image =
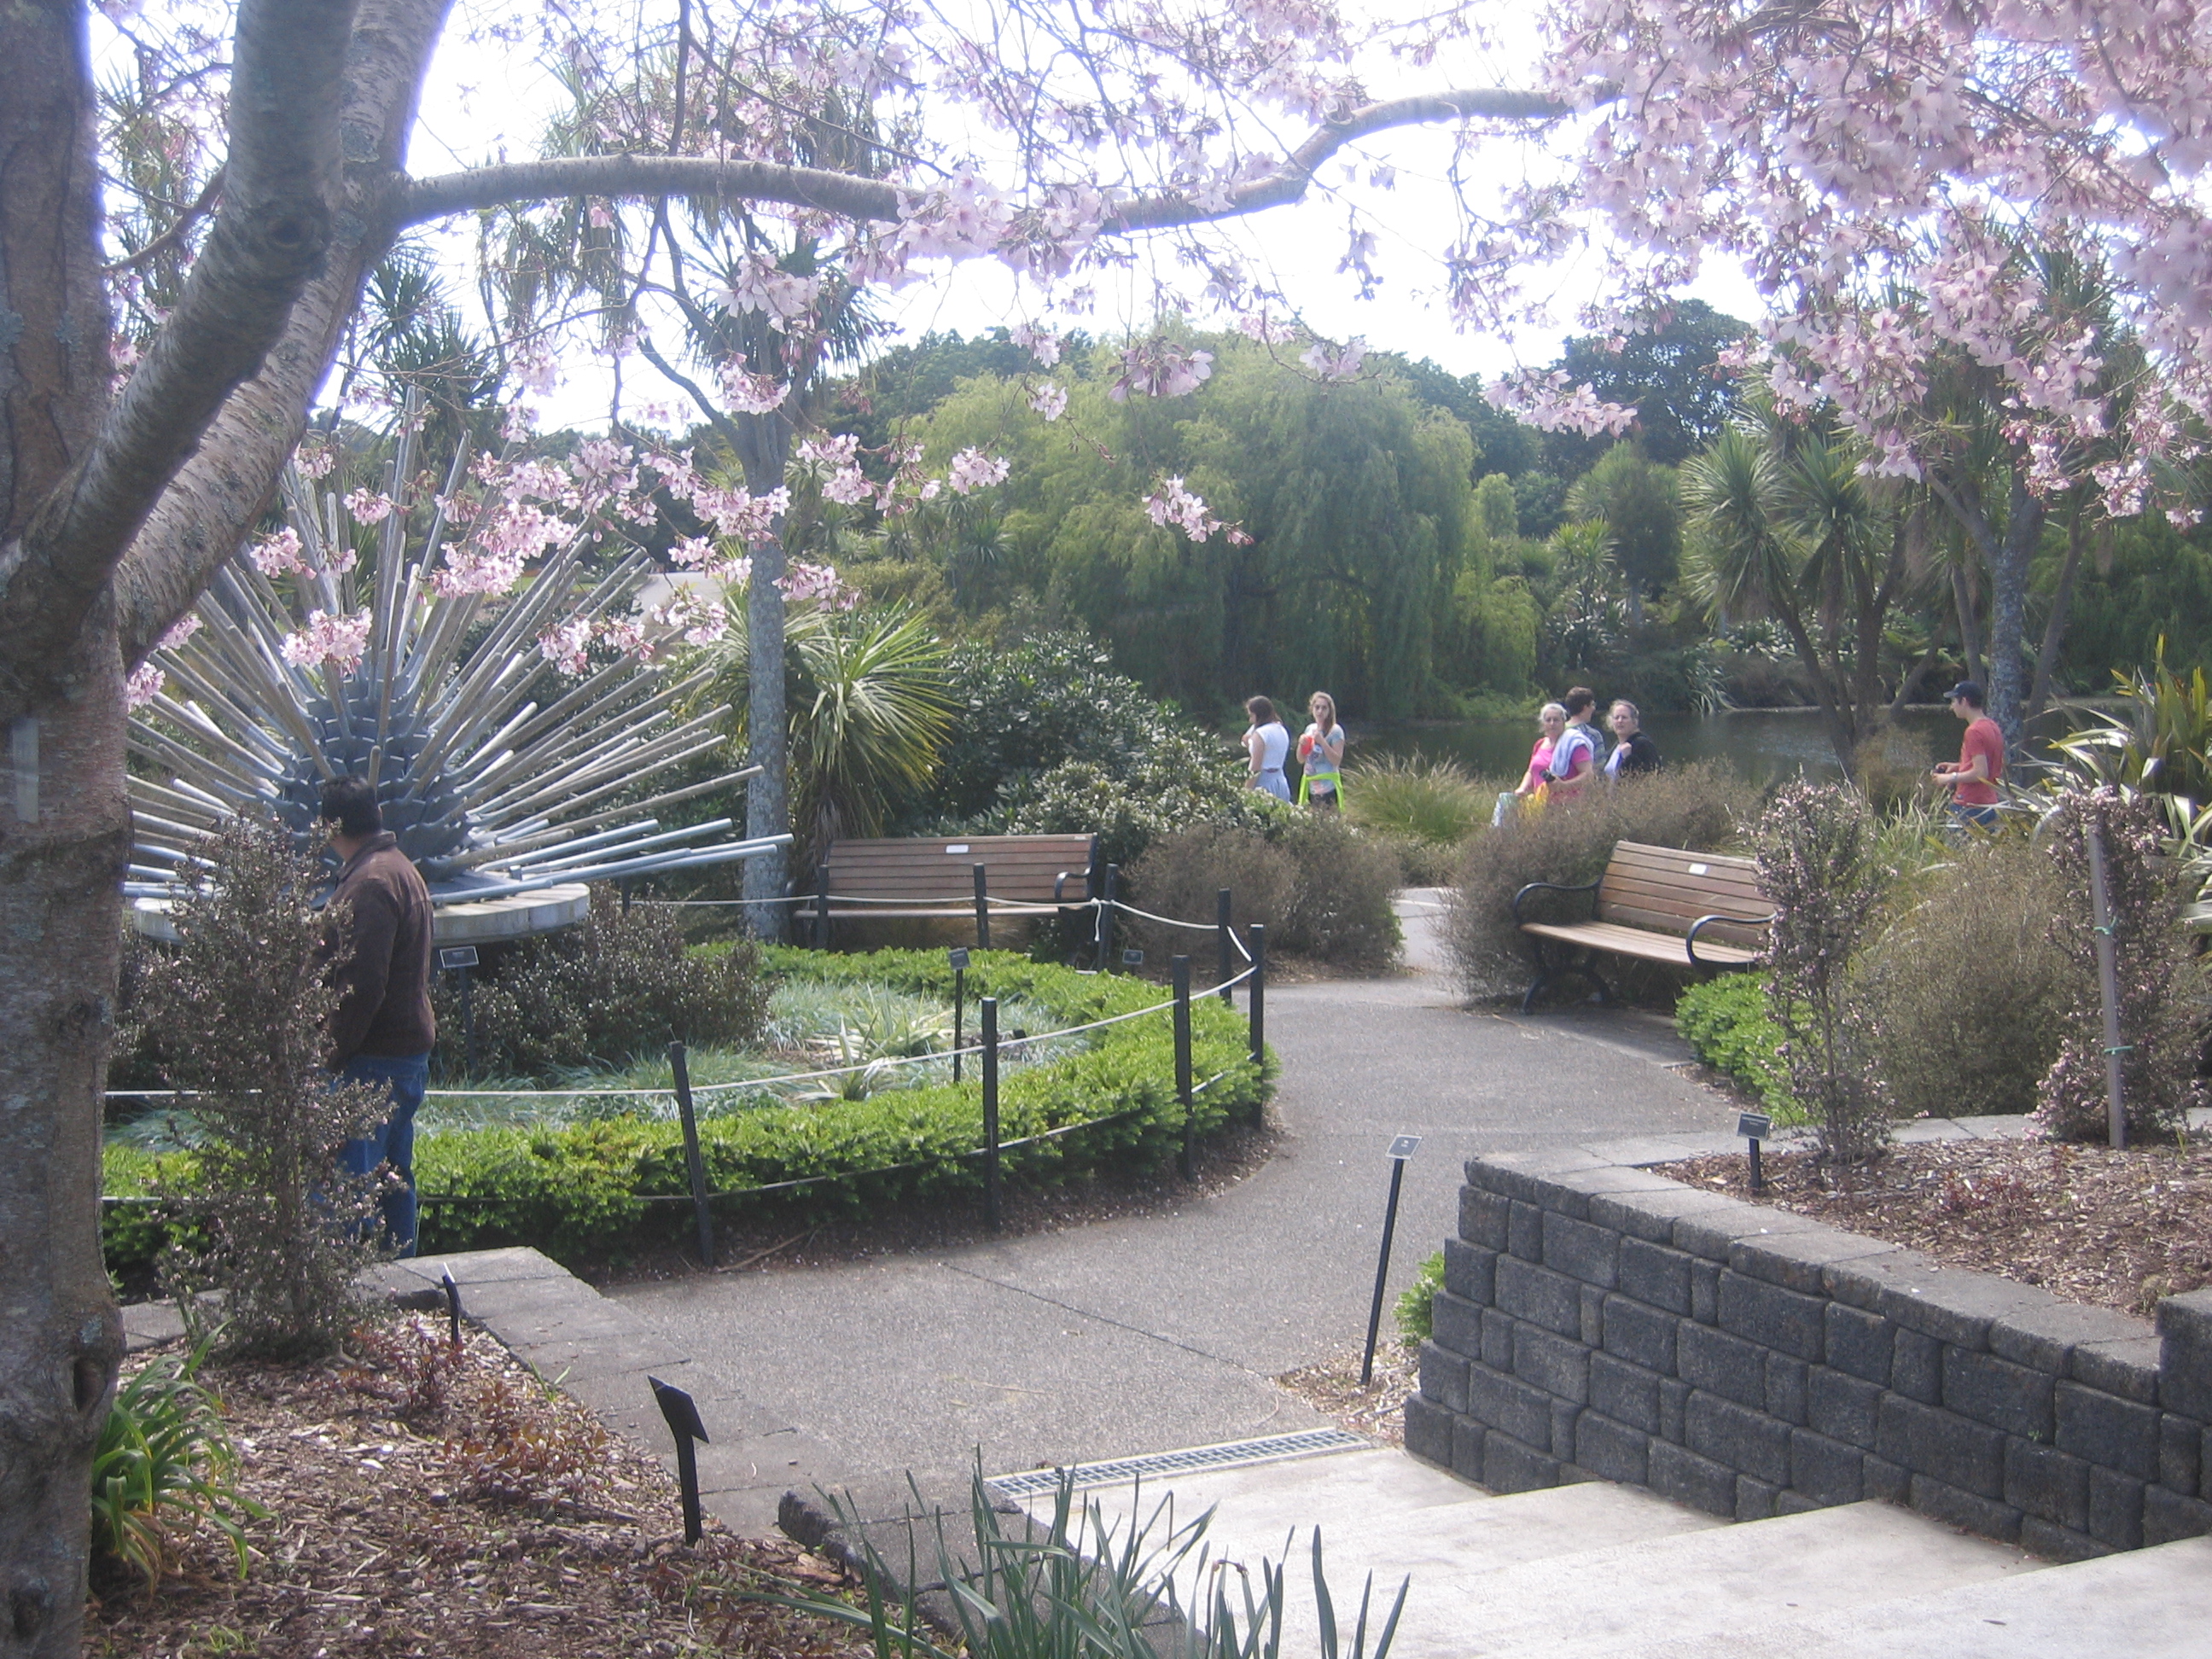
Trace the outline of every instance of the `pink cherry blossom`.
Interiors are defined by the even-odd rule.
[[[1009,332],[1013,343],[1027,350],[1042,367],[1048,368],[1057,366],[1061,357],[1065,342],[1060,335],[1041,325],[1024,323],[1018,325]]]
[[[167,690],[167,678],[160,665],[149,659],[127,676],[125,688],[126,707],[134,712],[149,704]]]
[[[1044,382],[1032,392],[1029,399],[1030,407],[1048,422],[1057,421],[1065,411],[1068,402],[1067,392],[1055,382]]]
[[[1126,349],[1121,355],[1121,369],[1109,387],[1109,395],[1115,402],[1124,402],[1133,393],[1147,397],[1170,398],[1193,393],[1212,374],[1212,354],[1170,340],[1154,338]]]
[[[297,532],[289,525],[277,532],[252,544],[248,550],[252,562],[264,575],[271,578],[302,572],[307,567],[302,553],[302,544]]]
[[[955,495],[964,495],[1003,482],[1009,474],[1009,463],[1006,459],[987,455],[978,448],[969,447],[957,453],[949,466],[946,483]]]
[[[299,666],[330,665],[345,673],[356,667],[366,653],[373,619],[368,611],[335,616],[319,609],[312,610],[303,628],[284,637],[280,649],[286,660]]]
[[[538,645],[542,656],[570,676],[581,676],[589,667],[587,651],[593,635],[593,625],[588,617],[574,617],[556,624],[538,637]]]
[[[350,492],[343,499],[346,510],[357,522],[366,525],[380,523],[392,513],[394,505],[388,495],[362,488]]]

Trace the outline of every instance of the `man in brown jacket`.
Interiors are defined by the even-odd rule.
[[[391,1115],[369,1136],[346,1143],[338,1157],[343,1170],[364,1176],[387,1164],[404,1185],[381,1200],[385,1227],[401,1257],[415,1254],[417,1211],[412,1166],[414,1119],[427,1088],[428,1060],[436,1031],[428,996],[434,915],[425,882],[383,825],[373,784],[349,776],[327,781],[321,793],[321,816],[341,866],[329,908],[344,907],[344,923],[333,920],[328,981],[340,1000],[331,1018],[331,1063],[341,1080],[375,1084],[388,1091]]]

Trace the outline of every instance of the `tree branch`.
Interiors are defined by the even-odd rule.
[[[362,0],[340,82],[330,88],[331,128],[343,137],[343,171],[334,192],[336,234],[322,268],[291,308],[282,333],[256,375],[235,390],[206,429],[199,451],[177,474],[116,572],[118,622],[125,664],[134,665],[189,606],[271,499],[283,465],[303,434],[311,399],[326,374],[368,273],[395,239],[394,207],[419,88],[452,0]]]
[[[398,220],[402,227],[494,207],[576,197],[620,198],[681,196],[772,202],[829,211],[853,220],[890,222],[917,192],[888,183],[831,171],[755,161],[717,161],[702,158],[626,155],[567,158],[499,165],[414,181],[406,190]],[[1318,128],[1275,173],[1231,191],[1226,206],[1202,206],[1183,193],[1137,198],[1104,221],[1106,234],[1211,222],[1295,201],[1304,193],[1316,168],[1349,143],[1389,128],[1450,119],[1487,118],[1550,121],[1571,113],[1573,106],[1541,94],[1498,90],[1461,89],[1370,105]]]
[[[338,155],[335,107],[356,0],[244,0],[239,10],[224,200],[176,307],[80,460],[29,516],[16,547],[0,556],[0,707],[22,696],[63,669],[84,622],[131,541],[231,391],[256,372],[282,331],[294,301],[320,264],[329,238]]]
[[[111,275],[143,267],[183,240],[216,201],[223,185],[224,169],[219,166],[211,174],[204,187],[169,229],[125,258],[101,266],[102,275]]]

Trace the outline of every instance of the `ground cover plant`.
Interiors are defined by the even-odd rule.
[[[1720,975],[1685,988],[1675,1007],[1675,1026],[1698,1060],[1749,1092],[1780,1123],[1800,1126],[1810,1121],[1790,1091],[1781,1054],[1783,1031],[1771,1018],[1765,985],[1759,974],[1738,973]]]

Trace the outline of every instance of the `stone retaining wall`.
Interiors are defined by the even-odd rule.
[[[1470,1161],[1416,1395],[1405,1407],[1407,1450],[1502,1492],[1594,1477],[1646,1486],[1710,1512],[1745,1520],[1878,1498],[2057,1559],[2076,1559],[2212,1531],[2212,1289],[2163,1301],[2156,1326],[1984,1274],[1939,1267],[1924,1255],[1577,1151],[1487,1156]]]

